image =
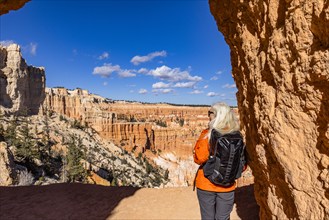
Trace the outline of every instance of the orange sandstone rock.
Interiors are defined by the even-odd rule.
[[[237,96],[241,126],[245,134],[247,147],[251,159],[250,163],[255,179],[255,193],[257,202],[260,206],[260,219],[328,219],[329,213],[329,191],[328,176],[329,162],[329,54],[329,2],[325,0],[274,0],[264,1],[252,0],[248,1],[238,0],[209,0],[210,8],[218,26],[231,50],[232,71],[238,90]]]
[[[14,0],[16,1],[10,0],[1,0],[0,3],[0,15],[6,14],[7,13],[11,10],[17,10],[24,6],[25,4],[26,3],[30,1],[31,0]]]

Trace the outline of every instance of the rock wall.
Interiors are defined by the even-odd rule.
[[[134,152],[135,156],[139,156],[140,153],[152,160],[159,166],[169,170],[169,177],[171,181],[171,186],[184,186],[193,184],[194,176],[198,166],[193,162],[192,153],[195,143],[202,129],[206,127],[209,119],[206,114],[208,107],[175,106],[166,104],[146,104],[131,102],[109,100],[80,89],[70,90],[63,88],[46,88],[46,98],[43,107],[44,111],[47,109],[80,121],[82,125],[88,125],[97,131],[101,137],[130,152]]]
[[[15,113],[21,113],[25,112],[29,114],[37,114],[45,98],[45,72],[43,67],[39,68],[27,65],[21,54],[19,45],[13,44],[6,47],[0,46],[0,106],[2,106],[6,112]]]
[[[11,10],[17,10],[25,5],[25,3],[29,2],[31,0],[14,0],[16,1],[10,0],[1,0],[0,3],[0,15],[8,13]]]
[[[112,141],[119,146],[138,152],[144,152],[145,150],[174,152],[178,156],[184,158],[191,157],[193,148],[196,140],[202,129],[206,127],[208,122],[208,118],[206,114],[208,107],[199,107],[177,106],[162,104],[148,104],[114,101],[92,94],[85,90],[80,89],[70,90],[63,88],[46,88],[46,97],[43,108],[80,120],[83,125],[87,124],[92,127],[104,138]],[[157,120],[165,123],[167,127],[162,127],[156,124]],[[180,125],[180,121],[185,123]]]
[[[0,186],[9,186],[14,184],[17,174],[15,170],[15,166],[16,166],[14,162],[14,158],[11,152],[8,148],[6,143],[4,142],[0,142]]]
[[[329,58],[329,0],[270,0],[266,1],[254,0],[209,0],[210,9],[216,21],[220,32],[222,32],[231,50],[232,71],[238,90],[237,98],[241,124],[246,137],[247,148],[251,158],[251,166],[255,179],[255,193],[257,202],[260,206],[260,219],[329,219]]]

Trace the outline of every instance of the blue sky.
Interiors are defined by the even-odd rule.
[[[231,105],[236,105],[236,88],[231,73],[230,54],[229,49],[222,35],[217,29],[216,22],[211,14],[207,0],[100,0],[89,1],[85,0],[32,0],[19,10],[10,12],[0,17],[0,40],[3,45],[13,42],[20,45],[23,56],[29,65],[46,67],[46,87],[62,86],[71,89],[78,88],[87,89],[91,93],[115,100],[129,100],[145,102],[165,102],[179,104],[211,104],[218,101],[223,101]]]

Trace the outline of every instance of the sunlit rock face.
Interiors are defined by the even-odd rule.
[[[90,93],[86,90],[79,89],[71,90],[64,88],[46,88],[46,98],[44,104],[44,108],[78,120],[82,125],[86,124],[94,129],[104,138],[114,143],[118,146],[130,152],[134,152],[137,157],[140,153],[153,160],[155,164],[169,170],[169,177],[171,181],[171,186],[181,186],[192,185],[198,166],[193,162],[192,152],[197,139],[203,129],[207,127],[209,120],[207,113],[209,107],[205,106],[177,106],[166,104],[152,104],[110,100]],[[248,185],[253,182],[253,177],[249,169],[238,182],[238,186]],[[234,113],[238,115],[238,110],[233,108]]]
[[[121,101],[114,101],[92,94],[85,90],[80,89],[70,90],[63,88],[46,88],[46,98],[44,104],[44,108],[75,119],[79,120],[83,126],[86,124],[93,127],[101,136],[130,151],[141,152],[148,150],[156,152],[173,152],[180,157],[188,158],[192,156],[192,151],[196,140],[203,128],[206,128],[208,121],[207,113],[208,107],[175,106],[167,104],[147,104]]]
[[[261,208],[260,215],[261,219],[328,219],[329,213],[329,130],[328,126],[329,118],[329,0],[270,0],[266,1],[252,0],[248,1],[240,0],[209,0],[210,8],[219,28],[231,50],[231,56],[232,70],[238,90],[238,105],[242,127],[247,139],[247,146],[251,159],[251,165],[255,179],[255,192],[257,201]]]
[[[45,70],[41,67],[35,67],[27,65],[20,52],[20,45],[12,44],[6,47],[0,45],[0,104],[5,112],[23,114],[37,114],[45,98]]]
[[[175,106],[167,104],[152,104],[110,100],[90,93],[86,90],[79,89],[71,90],[63,88],[46,88],[46,98],[43,107],[47,109],[69,117],[77,119],[83,126],[87,125],[93,128],[103,138],[114,143],[121,148],[134,153],[136,157],[141,154],[153,160],[155,164],[169,170],[169,176],[172,186],[192,185],[197,166],[193,160],[192,153],[195,143],[202,130],[206,128],[209,120],[207,115],[208,107],[204,106],[197,107],[185,106]]]
[[[17,10],[24,6],[25,4],[26,3],[30,1],[31,0],[1,0],[0,3],[0,15],[8,13],[11,10]]]
[[[6,143],[4,142],[0,142],[0,186],[9,186],[14,184],[15,180],[17,174],[15,170],[15,165],[13,156],[10,151],[9,151]]]

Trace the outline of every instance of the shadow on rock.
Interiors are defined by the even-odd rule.
[[[254,186],[253,184],[251,185],[245,186],[237,188],[235,194],[236,211],[241,220],[251,220],[249,219],[255,220],[259,219],[259,207],[257,203],[256,202],[254,194]]]
[[[42,186],[31,186],[9,187],[0,187],[0,219],[22,219],[26,220],[31,219],[68,219],[72,220],[79,219],[106,219],[122,199],[133,195],[140,188],[128,187],[107,187],[103,186],[72,183],[73,184],[57,184]]]

